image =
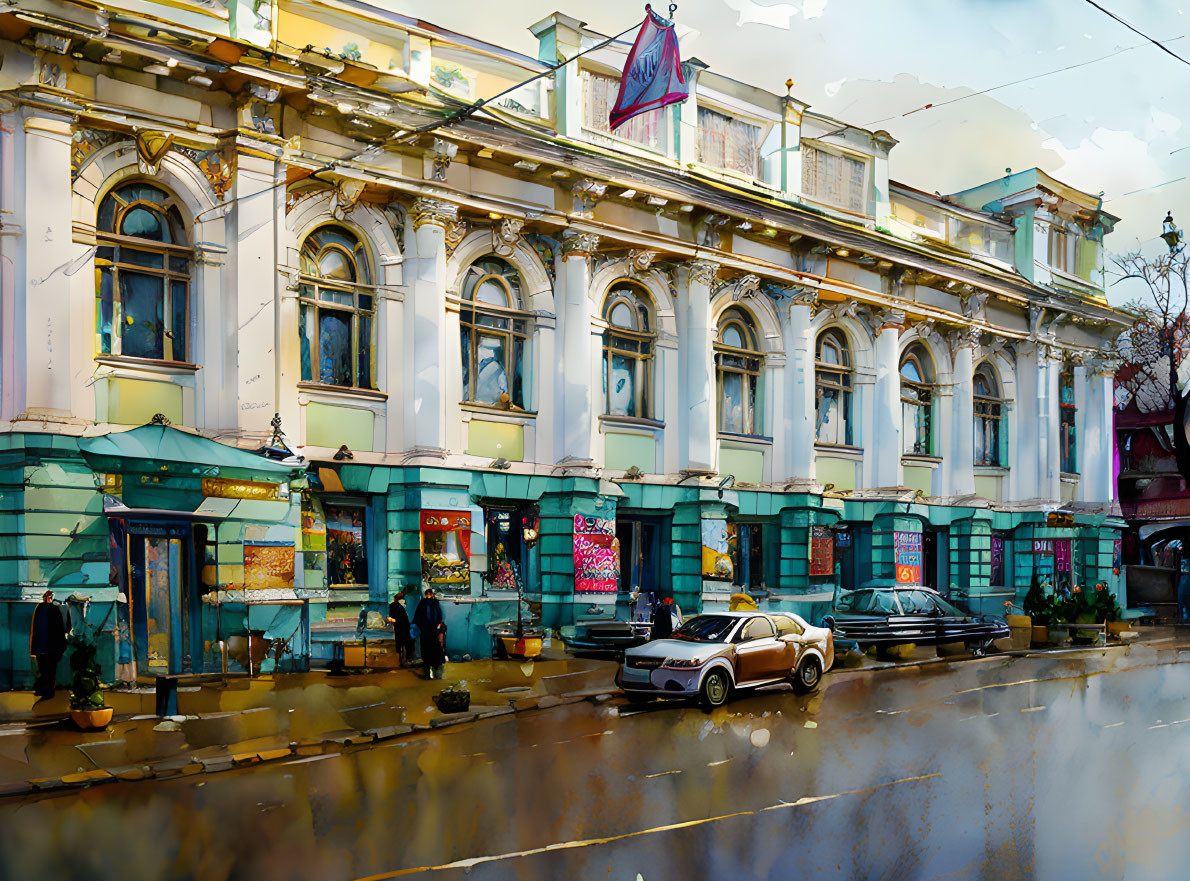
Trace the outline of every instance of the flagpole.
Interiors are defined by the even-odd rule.
[[[443,119],[414,129],[409,132],[394,139],[393,143],[402,143],[414,137],[453,123],[467,119],[483,107],[543,77],[550,75],[568,64],[589,53],[603,48],[640,27],[645,26],[643,21],[641,25],[635,25],[550,67],[543,71],[488,98],[479,100],[454,112]],[[671,19],[678,5],[671,2],[668,8]]]

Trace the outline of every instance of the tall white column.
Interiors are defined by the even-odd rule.
[[[1093,362],[1087,376],[1086,435],[1080,439],[1083,449],[1094,453],[1094,459],[1087,462],[1083,470],[1083,478],[1080,482],[1081,498],[1085,501],[1109,505],[1117,496],[1114,468],[1115,433],[1113,409],[1115,362],[1103,363]]]
[[[973,373],[974,349],[978,344],[978,333],[959,332],[954,339],[955,349],[953,361],[952,394],[951,400],[952,418],[951,446],[948,452],[950,481],[949,495],[960,496],[974,493],[974,428]]]
[[[446,267],[445,238],[447,228],[457,222],[457,206],[437,200],[419,199],[414,204],[412,213],[416,254],[414,276],[410,286],[411,300],[405,303],[405,349],[408,354],[406,374],[412,379],[407,388],[405,431],[409,446],[420,451],[441,453],[446,447],[446,384],[443,379],[446,363]]]
[[[715,470],[717,465],[717,408],[713,354],[713,332],[710,303],[712,289],[719,264],[707,261],[695,261],[686,268],[685,326],[678,342],[685,353],[684,364],[685,380],[684,384],[687,434],[683,468],[694,470]]]
[[[900,486],[901,481],[902,427],[900,395],[899,350],[899,339],[904,313],[897,310],[888,310],[875,316],[877,333],[875,347],[876,373],[874,410],[875,422],[866,442],[866,453],[874,459],[874,485],[878,487]]]
[[[561,442],[561,463],[588,463],[594,460],[593,440],[595,436],[596,405],[596,388],[593,384],[592,365],[597,353],[593,347],[590,287],[590,258],[598,246],[598,237],[593,234],[569,231],[564,236],[558,279],[562,304],[563,341],[561,382],[563,423],[559,435]],[[602,400],[600,396],[598,412],[602,412]]]
[[[815,479],[814,449],[815,431],[815,374],[813,330],[811,326],[813,294],[796,294],[783,323],[787,358],[785,368],[785,411],[784,428],[787,456],[785,467],[787,477]]]
[[[23,216],[24,220],[24,271],[16,273],[18,318],[23,304],[24,320],[18,331],[24,338],[25,362],[16,362],[25,382],[23,410],[30,417],[65,417],[71,414],[71,312],[69,305],[71,263],[77,256],[72,240],[70,156],[72,133],[69,121],[55,115],[33,111],[24,120]]]
[[[1041,378],[1037,346],[1033,344],[1018,345],[1015,368],[1017,393],[1013,415],[1016,421],[1015,432],[1016,443],[1010,461],[1010,491],[1007,500],[1020,501],[1037,498],[1042,495],[1040,488],[1043,457],[1040,415]]]
[[[1039,376],[1041,415],[1042,465],[1039,497],[1054,500],[1061,500],[1061,464],[1059,378],[1061,370],[1060,351],[1049,344],[1039,351]]]

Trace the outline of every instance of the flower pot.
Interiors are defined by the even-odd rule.
[[[1033,625],[1031,628],[1031,642],[1033,647],[1040,647],[1045,645],[1048,640],[1048,628],[1044,625]]]
[[[71,710],[70,715],[76,726],[82,730],[99,730],[105,728],[110,722],[114,712],[113,708],[104,707],[93,710]]]
[[[1006,615],[1006,621],[1010,628],[1010,638],[1005,641],[1009,650],[1021,651],[1029,648],[1032,641],[1032,620],[1030,616],[1024,615]]]

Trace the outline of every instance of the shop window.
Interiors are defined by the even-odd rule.
[[[761,589],[764,583],[764,526],[761,524],[726,522],[728,553],[731,559],[733,584],[748,589]],[[703,521],[707,522],[723,522],[721,521]]]
[[[975,464],[985,466],[998,466],[1002,465],[1001,446],[1002,404],[1000,388],[994,367],[986,362],[975,371],[973,387],[974,407]]]
[[[504,590],[514,590],[525,587],[524,578],[525,559],[524,554],[523,530],[526,523],[525,517],[520,511],[501,509],[485,509],[485,533],[488,561],[487,581],[491,587]]]
[[[736,561],[739,556],[738,532],[737,524],[718,519],[702,519],[701,524],[702,564],[702,575],[704,579],[713,579],[731,584],[735,583]]]
[[[582,74],[584,106],[584,127],[589,130],[628,140],[649,148],[658,149],[661,143],[665,115],[662,109],[645,112],[626,121],[613,131],[610,126],[610,115],[618,96],[620,85],[620,77],[584,70]]]
[[[1060,440],[1060,466],[1062,472],[1073,474],[1078,472],[1077,456],[1076,419],[1077,410],[1076,406],[1073,373],[1069,371],[1063,371],[1059,378]]]
[[[193,255],[178,199],[166,191],[150,183],[135,181],[116,187],[100,201],[96,223],[96,351],[101,354],[183,362],[187,361],[188,333],[190,318],[190,283]]]
[[[852,387],[852,368],[849,347],[843,332],[835,328],[821,332],[818,338],[816,349],[816,440],[822,443],[848,445],[853,444],[851,427]]]
[[[867,214],[867,163],[863,160],[803,143],[801,147],[803,192],[809,198],[860,214]]]
[[[1008,546],[1008,533],[995,533],[991,536],[990,565],[990,577],[989,582],[991,587],[1008,587],[1008,578],[1006,555],[1006,550]]]
[[[328,588],[336,589],[367,590],[369,580],[368,576],[365,507],[361,504],[323,503],[326,534]]]
[[[365,249],[359,238],[345,228],[325,225],[306,236],[300,253],[299,330],[302,381],[352,388],[374,389],[374,290]]]
[[[462,301],[460,312],[463,396],[465,401],[494,406],[524,408],[524,368],[528,321],[528,314],[521,310],[521,281],[518,272],[503,259],[487,257],[472,264],[464,274],[461,293]]]
[[[469,512],[445,511],[423,511],[421,517],[421,548],[423,580],[430,584],[452,589],[467,589],[470,581],[470,539],[471,521]]]
[[[719,407],[719,428],[720,432],[748,435],[761,434],[757,409],[757,397],[758,383],[763,362],[754,323],[750,315],[738,307],[732,307],[725,311],[719,323],[718,333],[714,348],[716,364]]]
[[[914,343],[907,348],[900,364],[902,416],[902,434],[903,454],[929,456],[933,454],[933,406],[935,377],[932,359],[922,343]]]
[[[753,178],[760,178],[760,159],[761,127],[711,109],[698,107],[698,147],[699,161],[707,166],[741,173]]]
[[[651,390],[655,338],[653,301],[644,287],[633,282],[622,281],[615,284],[607,294],[602,315],[608,326],[604,334],[602,377],[602,386],[605,397],[605,414],[613,416],[651,418],[653,410]]]

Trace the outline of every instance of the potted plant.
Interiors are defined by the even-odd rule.
[[[1049,643],[1049,627],[1056,622],[1056,610],[1057,598],[1053,595],[1046,592],[1044,584],[1035,579],[1023,601],[1023,609],[1030,619],[1032,631],[1032,642],[1035,647]]]
[[[93,640],[76,629],[68,639],[68,645],[71,649],[70,663],[72,672],[72,685],[69,702],[72,720],[82,730],[96,730],[104,728],[110,723],[114,708],[105,707],[100,682],[100,666],[97,660],[97,648]]]

